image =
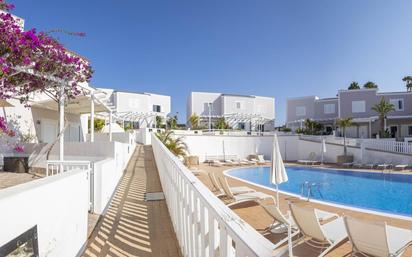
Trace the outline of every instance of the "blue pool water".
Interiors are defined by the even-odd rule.
[[[367,172],[363,172],[331,170],[301,167],[286,167],[289,181],[280,185],[279,189],[283,191],[300,195],[303,183],[308,182],[317,184],[313,188],[313,194],[310,198],[328,202],[394,214],[412,216],[412,175],[390,174],[386,174]],[[255,183],[263,186],[275,188],[275,185],[269,183],[269,175],[270,171],[269,167],[255,167],[251,168],[241,168],[228,171],[229,175]]]

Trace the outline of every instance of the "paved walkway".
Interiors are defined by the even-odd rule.
[[[90,238],[84,256],[127,256],[150,257],[177,257],[181,256],[175,234],[170,219],[165,200],[148,202],[144,200],[145,193],[162,191],[157,170],[154,159],[152,150],[150,146],[138,146],[129,163],[125,173],[110,204],[108,211],[100,220]]]

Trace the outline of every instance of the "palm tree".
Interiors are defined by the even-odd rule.
[[[200,119],[198,115],[195,113],[194,113],[189,117],[189,121],[191,125],[192,129],[197,129],[199,124],[199,119]]]
[[[155,118],[156,128],[160,128],[163,124],[163,117],[161,116],[156,116]]]
[[[341,118],[343,119],[338,119],[337,122],[336,122],[339,127],[342,128],[343,135],[344,139],[344,154],[346,157],[347,153],[346,138],[346,128],[351,126],[353,124],[352,120],[354,120],[351,118]]]
[[[405,83],[406,81],[406,85],[407,91],[412,91],[412,76],[406,76],[402,79]]]
[[[227,123],[226,122],[224,117],[222,117],[218,119],[216,123],[217,130],[218,129],[222,129],[220,130],[226,129],[230,128],[229,127]]]
[[[170,129],[175,129],[177,128],[178,116],[176,115],[173,116],[168,118],[170,119],[167,120],[168,125]]]
[[[358,82],[353,81],[348,88],[348,90],[353,90],[360,89],[360,87],[358,83]]]
[[[369,81],[367,82],[362,86],[365,88],[378,88],[378,85],[373,82]]]
[[[379,103],[374,105],[372,108],[372,110],[378,113],[380,121],[381,129],[380,133],[380,137],[384,137],[385,131],[385,125],[384,125],[387,113],[388,113],[395,110],[395,106],[385,101],[384,97],[382,97]]]
[[[173,137],[173,131],[169,130],[169,131],[162,132],[160,133],[156,133],[156,135],[159,139],[175,156],[179,157],[183,157],[187,156],[187,146],[185,142],[184,143],[181,137],[177,138]]]

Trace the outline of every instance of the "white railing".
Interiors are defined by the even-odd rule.
[[[89,161],[65,161],[49,160],[48,162],[47,160],[46,171],[46,176],[55,175],[60,173],[79,169],[81,170],[85,170],[90,171],[91,167],[91,162]]]
[[[164,193],[171,218],[179,243],[183,255],[189,257],[230,257],[234,256],[239,257],[264,257],[275,256],[274,251],[274,245],[255,230],[248,224],[240,218],[224,204],[197,178],[158,140],[156,136],[152,135],[152,143],[154,155]]]
[[[346,145],[351,146],[360,147],[363,142],[365,148],[382,151],[389,152],[407,154],[412,154],[412,144],[406,142],[402,142],[396,141],[392,138],[379,139],[369,138],[365,139],[351,138],[346,138]],[[344,141],[343,137],[325,136],[301,135],[300,139],[312,141],[316,142],[320,142],[324,138],[326,143],[330,143],[343,145]]]
[[[407,154],[412,154],[412,144],[411,144],[407,142],[387,141],[383,140],[368,140],[364,142],[365,147],[369,149],[378,150],[382,151],[398,153]]]

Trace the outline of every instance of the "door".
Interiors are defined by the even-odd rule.
[[[51,143],[55,141],[57,137],[57,121],[49,120],[42,120],[41,132],[42,138],[42,142],[47,143]]]
[[[81,129],[79,124],[70,124],[69,129],[70,129],[69,133],[69,137],[71,142],[79,142],[80,140],[80,133]]]
[[[368,138],[368,127],[366,126],[359,126],[359,138]]]

